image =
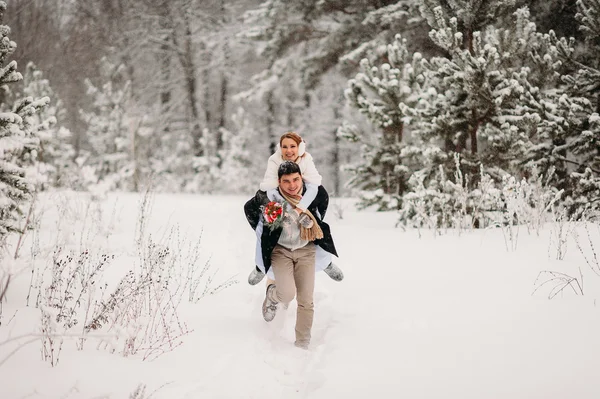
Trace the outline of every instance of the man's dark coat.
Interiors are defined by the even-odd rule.
[[[323,238],[315,240],[314,244],[319,246],[326,251],[336,256],[338,255],[332,238],[329,225],[322,221],[327,210],[329,198],[327,191],[321,186],[319,186],[317,196],[309,206],[308,209],[314,216],[323,232]],[[255,230],[262,216],[263,207],[270,201],[265,192],[259,190],[244,206],[244,211],[247,219],[252,229]],[[276,228],[272,230],[267,226],[263,226],[261,238],[262,257],[266,273],[271,265],[271,255],[274,248],[277,244],[282,231],[282,227]],[[307,190],[304,186],[303,193]]]

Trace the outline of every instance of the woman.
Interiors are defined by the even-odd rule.
[[[266,171],[260,186],[261,191],[269,192],[269,190],[276,190],[278,186],[278,177],[277,172],[280,164],[285,161],[293,161],[299,165],[303,179],[307,187],[307,191],[303,200],[297,206],[299,213],[306,210],[309,204],[316,198],[318,187],[321,185],[322,177],[317,170],[312,157],[306,150],[306,145],[301,136],[294,132],[288,132],[280,136],[279,145],[275,153],[270,156],[268,160]]]
[[[300,166],[301,174],[306,186],[306,190],[301,200],[294,208],[298,214],[302,214],[315,199],[321,185],[322,177],[317,170],[312,157],[306,150],[306,144],[300,135],[294,132],[287,132],[280,137],[277,151],[269,157],[265,174],[260,185],[260,190],[265,191],[270,198],[274,198],[278,185],[278,167],[285,161],[293,161]],[[334,281],[340,281],[344,278],[342,271],[333,263],[331,253],[317,249],[316,258],[316,271],[324,270]],[[260,239],[262,231],[262,223],[256,231],[257,235],[256,258],[256,268],[249,274],[248,281],[251,285],[257,284],[265,277],[261,248]],[[322,186],[321,190],[325,192],[326,200],[318,209],[320,220],[324,218],[328,203],[328,195]],[[273,274],[268,277],[274,279]]]

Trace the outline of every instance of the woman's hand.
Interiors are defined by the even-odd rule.
[[[304,213],[302,213],[298,219],[298,221],[300,224],[302,226],[308,229],[312,228],[312,227],[314,223],[313,221],[308,214]]]

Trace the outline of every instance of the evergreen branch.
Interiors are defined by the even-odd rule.
[[[179,47],[174,43],[173,43],[169,40],[154,37],[150,37],[148,40],[150,43],[159,45],[168,48],[177,53],[180,51]]]
[[[594,68],[587,65],[583,64],[580,62],[575,60],[571,57],[569,56],[566,60],[581,68],[592,72],[596,74],[600,75],[600,70]]]
[[[345,7],[344,2],[336,3],[328,2],[323,9],[324,12],[333,12],[335,11],[340,12],[347,15],[354,15],[358,14],[358,11],[350,11]]]
[[[580,163],[576,161],[571,160],[565,157],[559,155],[555,155],[556,158],[563,161],[564,162],[579,166],[583,166],[590,169],[593,172],[597,174],[600,174],[600,170],[598,170],[584,164]]]

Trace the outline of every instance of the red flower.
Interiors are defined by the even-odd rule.
[[[271,229],[279,226],[281,223],[283,212],[283,205],[275,201],[270,201],[264,208],[263,213],[265,221]]]

